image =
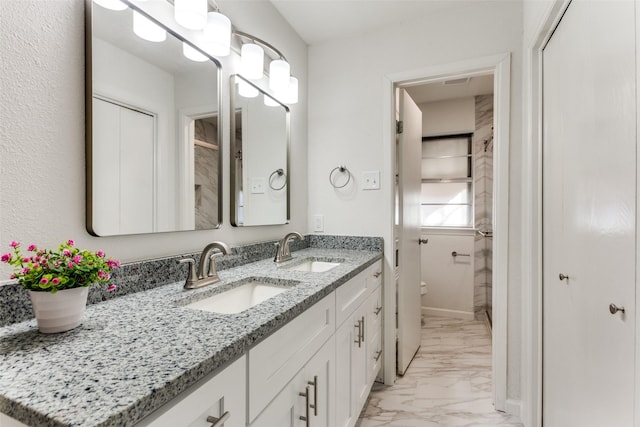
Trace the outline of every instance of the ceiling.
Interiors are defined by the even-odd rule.
[[[454,79],[438,82],[405,87],[407,91],[413,100],[418,104],[452,99],[491,94],[493,93],[493,85],[494,77],[493,74],[477,76],[466,79]]]
[[[422,16],[427,16],[443,10],[463,7],[473,4],[496,0],[269,0],[307,44],[311,45],[334,39],[358,36],[385,28],[399,25],[406,21],[415,20]]]

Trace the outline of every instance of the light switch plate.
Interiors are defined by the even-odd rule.
[[[317,215],[314,215],[314,227],[313,231],[316,232],[323,232],[324,230],[324,219],[323,215],[319,214],[315,214]]]
[[[265,179],[263,178],[252,178],[251,181],[251,194],[264,194],[266,190],[266,186]]]
[[[380,171],[367,171],[362,173],[363,190],[380,190]]]

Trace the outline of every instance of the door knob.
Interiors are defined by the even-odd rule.
[[[567,281],[569,278],[570,277],[561,273],[559,275],[559,280],[561,280],[561,281],[566,279]]]
[[[625,308],[623,307],[619,307],[612,303],[609,306],[609,310],[611,314],[615,314],[619,311],[623,313],[624,315],[625,311]]]

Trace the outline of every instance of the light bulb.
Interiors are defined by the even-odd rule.
[[[242,45],[241,51],[240,70],[240,74],[244,77],[251,79],[258,79],[263,76],[264,62],[264,52],[263,48],[256,44],[250,43]]]
[[[259,94],[259,90],[254,87],[250,84],[244,81],[240,80],[239,82],[238,80],[238,93],[242,96],[246,98],[253,98],[258,96]]]
[[[216,12],[208,12],[207,25],[203,31],[203,44],[206,51],[212,55],[221,57],[229,55],[231,44],[231,21],[226,16]]]
[[[203,62],[208,60],[209,58],[196,49],[187,44],[183,42],[183,55],[187,58],[193,61],[198,62]]]
[[[298,102],[298,98],[299,86],[298,79],[294,77],[290,77],[289,85],[282,98],[282,102],[289,104],[295,104]]]
[[[270,78],[269,79],[269,86],[273,91],[278,92],[284,92],[288,88],[290,81],[290,67],[289,63],[281,59],[271,61],[269,69]]]
[[[207,23],[207,0],[174,0],[174,15],[176,22],[187,29],[196,30],[200,30],[204,29]]]
[[[136,35],[143,39],[153,42],[163,42],[166,38],[166,31],[162,28],[147,18],[136,11],[133,11],[133,30]]]
[[[118,11],[125,10],[128,6],[119,0],[94,0],[95,3],[107,9]]]
[[[270,96],[264,95],[264,104],[265,106],[274,107],[281,105],[272,98]]]

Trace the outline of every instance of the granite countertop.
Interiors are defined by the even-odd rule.
[[[294,259],[277,267],[270,258],[220,272],[221,283],[195,290],[183,290],[183,283],[176,283],[88,306],[83,324],[70,332],[49,335],[38,333],[35,319],[0,328],[0,410],[28,425],[67,426],[131,426],[176,396],[198,380],[238,358],[254,345],[382,257],[381,252],[309,248],[294,252]],[[252,278],[263,279],[286,286],[297,284],[281,294],[238,314],[217,314],[186,308],[185,304],[225,290],[234,284]],[[341,261],[340,265],[324,273],[292,271],[284,268],[306,258],[314,258],[325,261]]]

